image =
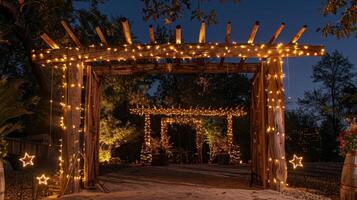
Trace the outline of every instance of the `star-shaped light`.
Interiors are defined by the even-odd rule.
[[[292,163],[294,169],[296,169],[298,167],[303,167],[302,161],[303,157],[299,157],[294,154],[293,157],[293,159],[288,161],[291,163]]]
[[[30,166],[34,165],[33,160],[35,157],[35,155],[30,155],[26,152],[24,156],[25,157],[23,157],[19,159],[22,163],[24,168],[25,167],[28,165],[32,165]]]
[[[40,177],[36,177],[37,181],[38,179],[38,184],[40,185],[44,184],[45,185],[49,184],[47,182],[50,178],[45,176],[43,173]]]

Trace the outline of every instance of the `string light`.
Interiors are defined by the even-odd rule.
[[[162,118],[161,121],[161,134],[160,132],[161,138],[161,144],[165,151],[169,153],[170,153],[170,151],[171,145],[169,144],[168,127],[169,124],[184,124],[191,125],[195,128],[196,132],[196,146],[199,157],[199,160],[201,163],[202,159],[202,154],[203,134],[203,123],[201,119],[195,118],[185,117],[181,118],[183,117],[178,118],[177,117],[173,118]]]
[[[33,160],[35,157],[35,155],[30,155],[26,152],[25,151],[24,157],[23,157],[19,159],[22,163],[23,167],[25,167],[29,165],[32,166],[34,165]]]
[[[39,177],[36,177],[37,181],[38,179],[38,184],[41,185],[46,185],[49,183],[47,182],[50,178],[45,176],[45,174],[43,174]]]
[[[172,115],[185,116],[183,115],[190,116],[216,116],[225,117],[229,115],[233,116],[237,116],[237,117],[246,115],[247,114],[243,109],[243,107],[239,106],[235,108],[225,108],[213,109],[195,108],[191,108],[187,109],[183,108],[169,108],[155,107],[151,108],[143,107],[131,108],[130,111],[131,114],[142,115],[146,115],[144,114],[148,113],[156,115]]]
[[[293,159],[288,161],[293,165],[293,169],[296,169],[298,167],[303,167],[302,161],[303,157],[299,157],[294,154],[293,157]]]
[[[48,50],[41,50],[33,52],[32,57],[33,61],[40,63],[50,63],[74,61],[78,60],[87,62],[115,60],[119,57],[124,60],[149,59],[153,57],[170,58],[189,58],[193,56],[196,58],[201,58],[220,57],[241,57],[266,58],[269,56],[279,57],[300,56],[319,56],[324,55],[325,51],[322,46],[293,45],[289,44],[285,45],[281,43],[277,45],[267,47],[265,44],[229,44],[221,43],[214,46],[207,44],[164,44],[156,45],[152,51],[151,45],[143,45],[139,48],[134,45],[127,45],[110,48],[98,46],[98,47],[83,48],[79,49],[67,48]],[[287,54],[284,52],[289,52],[293,50],[293,55]],[[66,49],[67,54],[63,54],[63,49]],[[46,51],[46,55],[42,53]],[[220,55],[216,54],[220,51]],[[247,48],[248,45],[252,48]]]

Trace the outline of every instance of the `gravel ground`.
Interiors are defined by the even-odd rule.
[[[34,191],[34,187],[33,180],[34,180],[36,175],[37,175],[36,171],[29,169],[31,170],[15,171],[9,170],[5,170],[6,174],[5,180],[6,184],[5,189],[5,200],[31,200],[33,199]],[[39,186],[37,194],[39,200],[40,199],[49,195],[48,189],[44,187],[40,187]]]
[[[290,188],[282,193],[270,190],[264,190],[258,187],[249,187],[249,166],[234,167],[230,166],[204,165],[169,165],[171,166],[159,167],[152,166],[148,167],[135,166],[106,169],[104,175],[100,177],[100,181],[109,192],[107,193],[92,191],[84,191],[81,193],[62,197],[61,200],[89,200],[93,199],[106,200],[118,199],[147,200],[151,200],[166,199],[171,200],[186,199],[190,200],[197,199],[224,200],[238,199],[257,200],[295,200],[299,199],[310,200],[324,200],[329,198],[307,192],[303,190],[294,188]]]

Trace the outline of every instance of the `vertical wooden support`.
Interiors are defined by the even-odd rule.
[[[176,28],[176,35],[175,33],[176,39],[176,44],[181,44],[182,38],[181,30],[181,26],[179,25],[177,25]]]
[[[231,156],[232,158],[231,152],[233,149],[233,116],[231,115],[227,115],[227,141],[228,149],[228,153],[230,157],[230,161],[232,161],[232,160]]]
[[[80,191],[80,178],[81,180],[80,171],[80,142],[81,120],[81,97],[83,78],[83,68],[84,66],[82,62],[77,62],[75,63],[68,63],[66,73],[66,87],[64,116],[65,132],[62,138],[63,146],[62,150],[63,160],[63,179],[62,177],[63,184],[61,184],[61,194],[68,194],[78,192]]]
[[[304,26],[300,28],[298,32],[294,35],[290,42],[290,44],[295,44],[300,38],[305,31],[307,27],[305,24]]]
[[[108,46],[108,43],[102,31],[98,25],[95,29],[97,34],[101,41],[105,46]]]
[[[128,44],[132,44],[132,40],[131,36],[130,29],[128,22],[129,21],[125,18],[123,18],[121,23],[122,23],[123,32],[125,39]]]
[[[151,24],[149,27],[149,39],[151,44],[155,44],[155,36],[154,32],[153,27]]]
[[[259,27],[259,21],[256,21],[255,24],[254,24],[248,39],[247,43],[249,44],[253,44],[254,42],[255,37]]]
[[[265,122],[266,114],[265,91],[265,84],[264,73],[265,67],[262,63],[259,68],[260,69],[254,76],[252,84],[251,111],[251,158],[252,162],[251,169],[251,184],[255,182],[261,185],[265,188],[267,187],[267,176],[266,161],[267,163],[266,155],[267,157],[266,144]]]
[[[206,39],[205,41],[206,26],[204,20],[201,24],[201,26],[199,34],[198,43],[205,43]]]
[[[198,163],[201,164],[203,163],[203,156],[202,152],[203,144],[203,125],[201,120],[193,119],[194,121],[196,133],[196,145],[198,156]]]
[[[231,22],[228,22],[226,26],[225,42],[226,45],[228,46],[230,44],[231,28]],[[223,65],[225,59],[223,56],[220,61],[220,65]]]
[[[91,66],[87,66],[86,74],[86,78],[85,97],[85,116],[84,133],[85,149],[84,153],[85,157],[84,164],[84,183],[86,188],[90,188],[95,186],[96,176],[99,175],[99,154],[98,150],[99,146],[99,141],[100,107],[100,89],[101,87],[100,80],[92,70]]]
[[[144,141],[142,145],[141,153],[140,157],[142,164],[149,165],[150,165],[152,161],[152,157],[151,138],[151,124],[150,115],[149,113],[145,113],[144,115],[145,119],[144,130]]]
[[[266,64],[265,73],[265,81],[266,89],[265,87],[266,99],[266,116],[265,125],[267,138],[268,164],[267,162],[268,170],[268,182],[271,188],[280,191],[284,189],[286,185],[287,173],[287,168],[285,156],[285,124],[284,120],[285,104],[284,97],[283,80],[283,76],[282,59],[279,57],[272,57],[262,64]]]

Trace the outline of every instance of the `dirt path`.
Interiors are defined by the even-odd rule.
[[[122,199],[141,200],[170,200],[183,199],[188,200],[201,199],[224,200],[240,199],[249,200],[266,200],[270,199],[285,200],[301,199],[289,195],[270,190],[263,190],[258,187],[249,187],[249,168],[244,166],[239,167],[225,166],[193,165],[169,165],[171,166],[159,167],[152,166],[148,167],[135,166],[127,167],[123,167],[116,169],[106,170],[106,174],[98,178],[110,192],[106,193],[84,191],[78,194],[66,196],[60,199],[80,200],[84,199],[89,200],[93,199],[106,200]],[[321,199],[318,196],[311,199]],[[304,199],[310,199],[305,197]]]

